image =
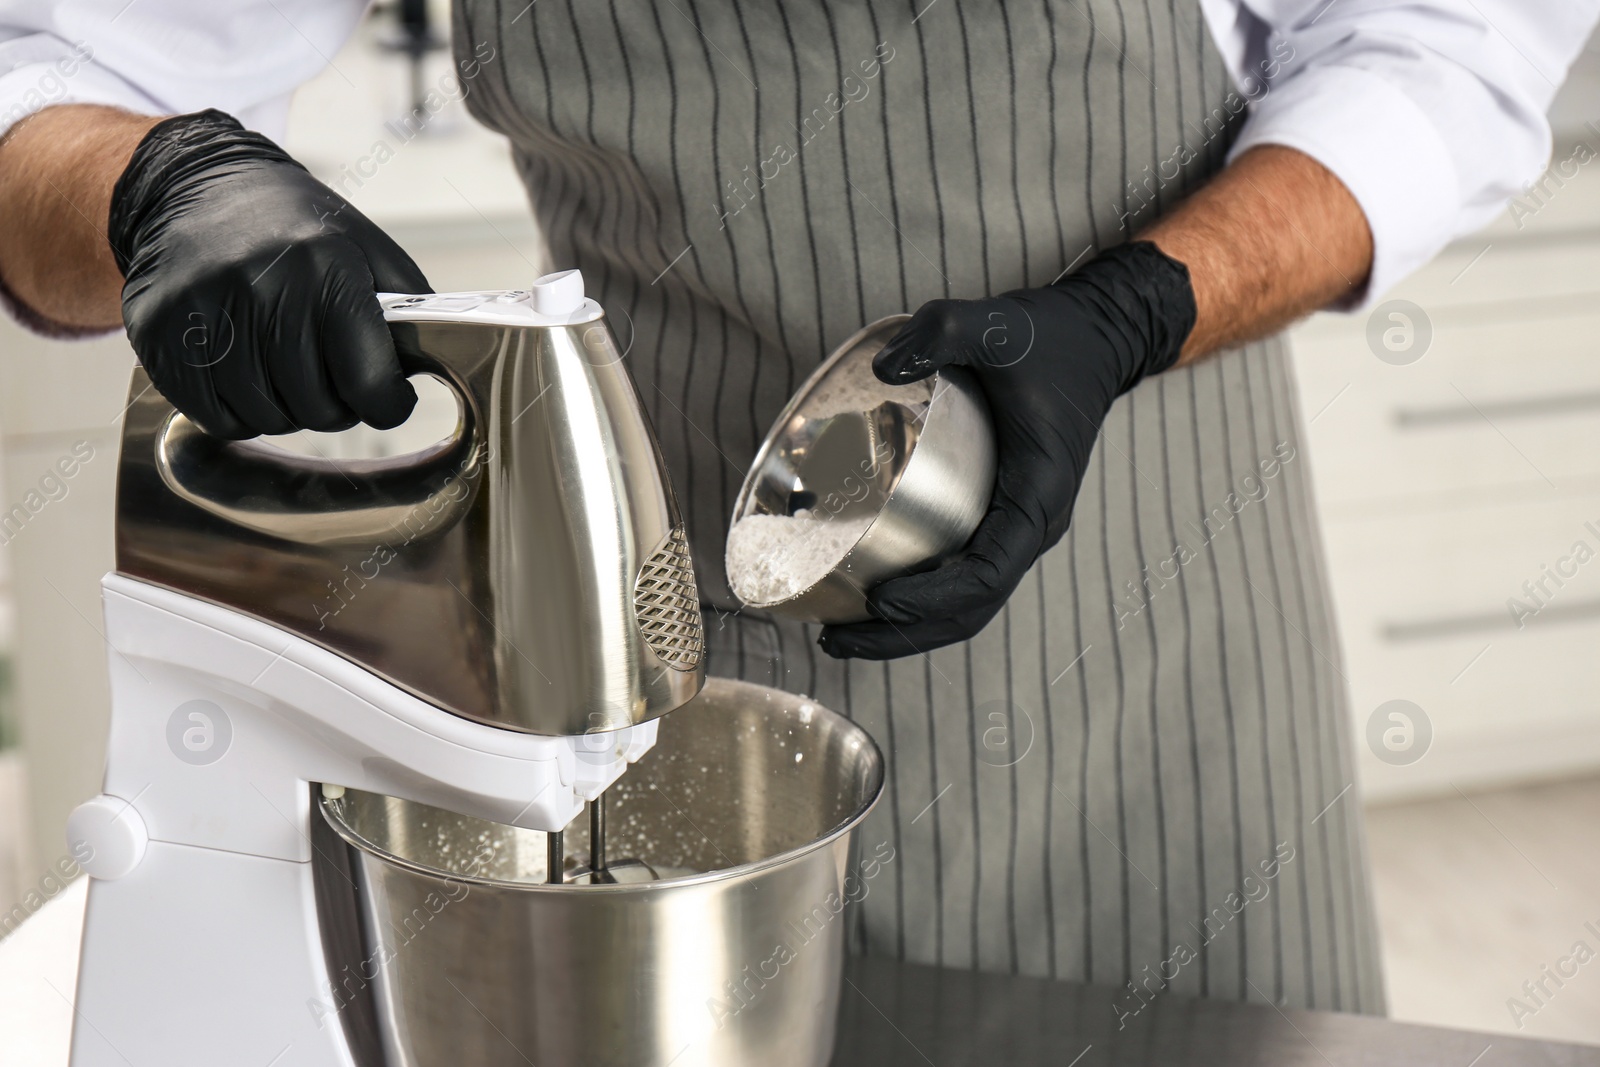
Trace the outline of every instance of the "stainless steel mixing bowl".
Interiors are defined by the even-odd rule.
[[[964,547],[989,507],[996,473],[996,448],[987,404],[976,381],[962,368],[947,368],[920,382],[901,386],[884,385],[871,372],[871,360],[910,317],[898,315],[875,321],[850,338],[808,378],[778,418],[758,452],[735,505],[727,560],[736,595],[748,606],[811,622],[840,623],[867,620],[866,593],[880,581],[935,565]],[[753,516],[805,517],[817,521],[782,548],[768,553],[759,565],[768,581],[741,584],[736,573],[739,522]],[[786,588],[770,575],[795,576],[784,568],[823,549],[823,567],[832,562],[834,545],[843,558],[802,588]],[[750,585],[771,595],[750,594]]]
[[[560,1065],[564,1067],[822,1067],[831,1055],[845,948],[844,902],[872,892],[872,880],[893,857],[867,841],[852,864],[852,834],[883,788],[883,758],[865,731],[809,700],[751,684],[711,678],[699,697],[661,720],[659,743],[608,792],[607,848],[618,883],[545,885],[546,835],[354,790],[321,804],[326,821],[348,845],[347,854],[318,862],[353,870],[363,933],[359,961],[331,961],[336,987],[371,983],[387,1067]],[[566,833],[570,856],[587,854],[587,834],[580,818]],[[324,870],[323,884],[341,885],[338,874]]]

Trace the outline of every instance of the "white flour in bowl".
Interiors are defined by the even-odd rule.
[[[795,596],[822,579],[839,563],[862,536],[875,517],[871,514],[852,517],[816,517],[803,512],[790,516],[754,514],[741,519],[731,528],[726,549],[726,565],[732,589],[743,603],[754,606],[770,605]]]

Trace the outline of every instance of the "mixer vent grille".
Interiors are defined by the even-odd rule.
[[[634,590],[634,606],[645,641],[660,659],[672,668],[683,671],[693,670],[700,664],[704,649],[698,592],[691,558],[682,526],[673,528],[665,541],[642,565]]]

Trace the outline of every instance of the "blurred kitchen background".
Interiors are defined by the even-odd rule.
[[[1401,1019],[1600,1043],[1600,962],[1581,969],[1540,1006],[1521,989],[1583,940],[1600,949],[1600,854],[1600,47],[1593,41],[1555,104],[1553,170],[1490,228],[1459,242],[1369,316],[1319,316],[1294,331],[1301,400],[1337,604],[1362,780],[1341,802],[1366,805],[1392,1012]],[[0,318],[0,788],[0,916],[25,899],[62,854],[65,814],[98,789],[108,705],[97,580],[112,565],[111,514],[118,427],[133,355],[121,337],[71,344],[42,341]],[[381,9],[293,104],[287,148],[408,248],[438,290],[519,287],[547,268],[504,142],[474,125],[461,102],[439,17],[429,33],[406,35],[393,8]],[[409,425],[385,435],[360,430],[296,444],[332,456],[398,452],[443,435],[455,418],[452,399],[433,388]],[[1537,1010],[1512,1017],[1513,996]]]

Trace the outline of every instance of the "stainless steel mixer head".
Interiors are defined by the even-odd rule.
[[[703,648],[697,588],[679,513],[651,427],[598,306],[580,297],[578,310],[557,322],[540,315],[528,291],[384,298],[407,371],[434,375],[453,387],[461,414],[454,434],[421,452],[377,461],[336,461],[299,455],[259,442],[229,442],[210,437],[179,413],[135,369],[123,431],[117,499],[116,571],[255,616],[323,646],[451,713],[493,725],[539,734],[572,735],[622,728],[655,718],[691,699],[703,686]]]

